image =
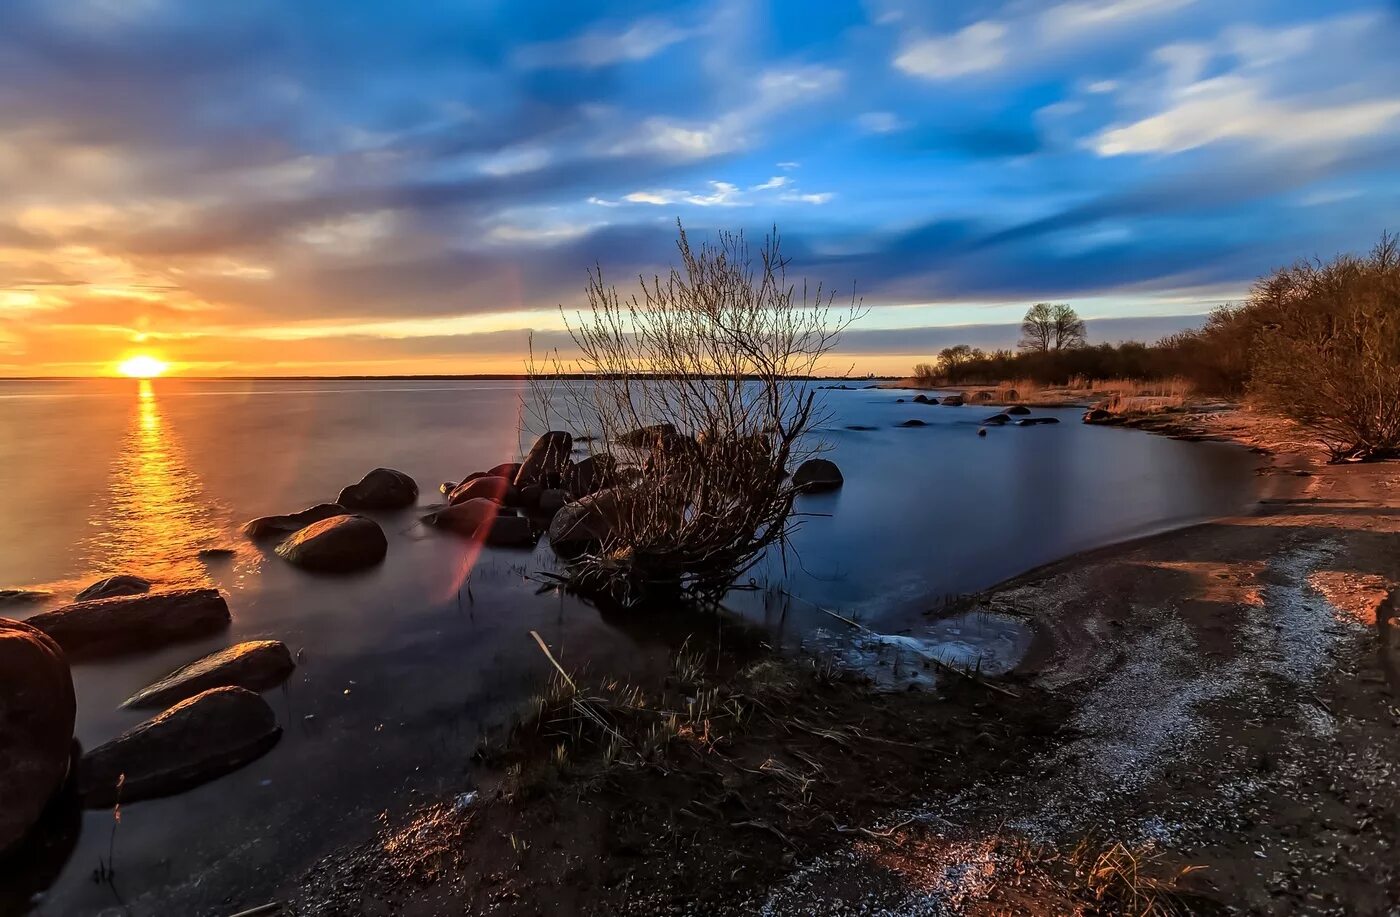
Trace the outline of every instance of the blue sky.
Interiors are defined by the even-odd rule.
[[[1026,304],[1047,298],[1076,304],[1100,339],[1151,338],[1248,289],[1252,277],[1296,258],[1368,247],[1383,228],[1400,228],[1400,6],[1393,2],[1050,0],[1044,2],[598,3],[297,2],[177,3],[172,0],[6,0],[0,25],[0,374],[91,372],[136,349],[154,351],[193,372],[462,372],[518,369],[526,328],[557,341],[558,306],[579,304],[584,270],[596,261],[618,282],[669,263],[677,217],[692,231],[780,226],[795,271],[845,289],[853,284],[871,312],[842,345],[857,370],[893,371],[950,342],[1007,343]]]

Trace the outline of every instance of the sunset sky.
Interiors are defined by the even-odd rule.
[[[585,271],[595,260],[619,283],[669,262],[677,216],[692,230],[781,227],[796,272],[859,292],[871,313],[844,341],[842,361],[859,371],[901,372],[947,343],[1010,344],[1028,302],[1067,300],[1089,319],[1091,339],[1155,338],[1243,291],[1257,274],[1294,258],[1368,247],[1383,228],[1400,229],[1400,4],[1269,0],[1085,0],[986,2],[568,3],[317,0],[196,3],[167,0],[4,0],[0,15],[0,376],[105,374],[134,354],[152,354],[183,374],[519,372],[528,328],[546,345],[559,341],[558,305],[578,305]]]

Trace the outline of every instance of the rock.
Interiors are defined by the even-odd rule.
[[[233,548],[215,547],[200,549],[197,554],[198,559],[207,561],[226,560],[236,556],[236,552]]]
[[[59,645],[41,631],[25,623],[0,618],[0,855],[18,844],[38,820],[53,795],[63,786],[69,770],[76,708],[74,691],[68,663]]]
[[[1029,426],[1055,424],[1060,422],[1058,418],[1052,417],[1028,417],[1015,422],[1017,426]]]
[[[650,454],[645,465],[645,472],[665,477],[678,474],[685,474],[695,467],[695,459],[701,451],[701,446],[693,437],[682,434],[669,434],[659,436],[652,442]]]
[[[679,435],[676,429],[671,423],[662,423],[642,427],[617,436],[617,443],[625,447],[642,449],[649,448],[660,438]]]
[[[804,461],[793,475],[793,482],[802,491],[810,493],[829,491],[840,488],[843,483],[843,477],[837,465],[827,459],[815,458]]]
[[[897,426],[906,428],[913,427],[923,427],[927,425],[924,421],[916,419],[909,419],[897,425]]]
[[[987,434],[987,430],[983,427],[979,427],[977,434],[980,437],[985,437]]]
[[[515,504],[519,499],[518,491],[506,478],[493,476],[482,476],[467,481],[460,485],[449,494],[449,504],[453,505],[473,499],[486,498],[499,503]]]
[[[522,467],[522,463],[504,463],[496,466],[483,473],[486,476],[503,477],[510,481],[514,480]]]
[[[548,530],[548,539],[555,552],[567,557],[597,545],[606,540],[635,508],[636,492],[623,486],[603,490],[566,505],[554,516]]]
[[[366,568],[381,562],[387,553],[387,540],[382,529],[374,520],[358,515],[341,515],[320,521],[295,532],[277,546],[276,553],[289,562],[304,569],[321,572],[349,572]]]
[[[931,403],[929,398],[922,394],[918,394],[913,400],[914,403],[928,404]]]
[[[518,489],[517,498],[513,505],[529,510],[537,509],[545,487],[540,484],[532,484]]]
[[[127,708],[163,708],[212,688],[234,686],[258,692],[283,683],[296,667],[286,646],[281,641],[263,640],[240,643],[204,657],[181,668],[138,692],[121,705]]]
[[[580,460],[570,468],[563,483],[563,488],[576,498],[583,497],[619,483],[617,459],[610,454],[600,453]]]
[[[492,546],[515,547],[531,546],[534,542],[534,534],[528,519],[504,510],[500,505],[486,498],[474,498],[428,515],[423,520],[430,525],[481,541]]]
[[[448,495],[460,485],[459,482],[444,482],[439,485],[439,491],[444,495]],[[464,481],[460,483],[466,483]]]
[[[1011,415],[1027,415],[1031,413],[1030,409],[1022,405],[1016,405],[1006,409],[1004,413]]]
[[[900,398],[896,399],[895,403],[900,404],[906,403],[904,398]]]
[[[3,589],[0,593],[0,608],[9,605],[22,605],[42,602],[52,597],[53,593],[41,590]]]
[[[242,530],[244,535],[254,540],[274,536],[281,537],[326,519],[350,514],[345,507],[336,503],[322,503],[292,514],[260,517],[245,524]]]
[[[942,399],[940,403],[946,406],[962,406],[966,403],[963,395],[951,395]]]
[[[49,635],[70,657],[110,655],[133,651],[145,651],[218,632],[229,624],[231,617],[225,598],[215,589],[201,588],[77,602],[29,618],[27,623]]]
[[[405,508],[414,504],[418,496],[418,488],[415,481],[408,475],[393,469],[376,468],[364,476],[361,481],[343,489],[337,500],[339,504],[350,509],[363,510],[392,510]]]
[[[552,483],[551,476],[562,476],[570,464],[570,454],[572,450],[572,435],[565,431],[550,431],[539,437],[530,450],[514,478],[515,487],[522,487],[533,484],[548,486]]]
[[[1010,422],[1011,418],[1007,413],[999,413],[986,418],[981,423],[985,425],[1002,425]]]
[[[143,594],[149,592],[151,585],[150,581],[138,576],[127,574],[120,574],[98,581],[81,590],[75,597],[75,601],[83,601]]]
[[[78,767],[78,790],[86,807],[101,808],[179,793],[240,768],[270,750],[282,735],[271,707],[257,694],[242,688],[229,686],[210,689],[181,702],[84,755]]]
[[[1099,408],[1095,408],[1086,412],[1082,417],[1082,421],[1088,424],[1103,423],[1111,420],[1114,416],[1109,411]]]
[[[853,431],[873,431],[879,428],[876,427],[864,425],[847,425],[845,429]]]
[[[568,501],[568,494],[565,490],[557,488],[550,488],[542,491],[538,500],[538,509],[540,513],[552,516],[561,509]]]

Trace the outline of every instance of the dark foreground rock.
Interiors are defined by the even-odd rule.
[[[76,601],[85,601],[108,598],[143,594],[149,592],[152,583],[142,577],[129,574],[122,574],[109,577],[94,583],[80,591],[75,597]]]
[[[285,536],[320,521],[338,516],[348,515],[349,511],[343,506],[337,503],[322,503],[292,514],[259,517],[245,524],[242,530],[244,535],[254,540],[264,538]]]
[[[21,622],[0,619],[0,854],[15,846],[28,832],[67,777],[75,718],[75,697],[68,663],[58,644],[38,629]]]
[[[804,461],[793,475],[794,484],[805,492],[813,493],[834,490],[840,488],[845,480],[836,464],[826,459],[815,458]]]
[[[78,789],[86,807],[100,808],[179,793],[230,772],[258,758],[276,744],[282,733],[272,709],[259,695],[239,687],[213,688],[182,702],[83,756],[79,765]]]
[[[569,469],[564,482],[564,489],[577,498],[589,495],[617,484],[619,480],[617,460],[610,454],[602,453],[581,459]]]
[[[515,476],[513,482],[517,488],[538,484],[542,486],[557,486],[569,466],[573,444],[571,434],[565,431],[550,431],[539,437],[530,450]]]
[[[607,489],[566,505],[554,515],[548,530],[548,537],[551,547],[562,556],[573,556],[603,542],[634,508],[633,492],[625,487]]]
[[[134,651],[144,651],[214,633],[227,626],[231,618],[225,599],[216,589],[179,590],[73,603],[29,618],[27,623],[49,635],[70,657],[111,655]]]
[[[1011,421],[1011,417],[1005,413],[998,413],[982,420],[982,424],[987,425],[1003,425]]]
[[[339,505],[356,510],[376,510],[383,511],[400,509],[413,505],[419,496],[416,482],[409,475],[393,469],[376,468],[364,476],[360,482],[348,486],[342,490],[337,500]]]
[[[519,491],[507,478],[487,475],[470,479],[462,483],[449,494],[449,503],[454,505],[478,498],[486,498],[502,504],[515,505],[519,500]]]
[[[40,590],[8,589],[0,589],[0,607],[24,605],[42,602],[52,597],[53,593]]]
[[[489,498],[477,497],[448,507],[423,518],[427,524],[495,546],[510,547],[526,547],[534,544],[534,535],[529,520],[503,509],[499,504]]]
[[[358,515],[340,515],[318,522],[297,531],[277,546],[276,553],[295,566],[318,572],[351,572],[369,567],[381,562],[387,553],[387,540],[382,529],[374,520]]]
[[[1014,416],[1030,415],[1031,411],[1030,408],[1022,405],[1016,405],[1007,408],[1004,413]]]
[[[280,685],[294,671],[295,665],[285,643],[273,640],[244,642],[209,655],[179,669],[129,698],[122,706],[130,708],[146,708],[165,707],[215,687],[234,686],[254,691],[260,691]]]
[[[1082,421],[1087,424],[1097,424],[1106,423],[1112,420],[1114,416],[1109,411],[1099,408],[1095,408],[1085,412],[1082,417]]]
[[[1027,417],[1015,422],[1017,426],[1025,426],[1048,425],[1060,423],[1059,419],[1054,417]]]

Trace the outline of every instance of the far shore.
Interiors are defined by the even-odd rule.
[[[441,905],[523,915],[544,899],[560,914],[617,912],[642,905],[659,912],[750,913],[772,904],[784,913],[829,910],[841,902],[856,911],[921,912],[940,903],[988,913],[1155,901],[1161,912],[1383,913],[1400,874],[1391,850],[1373,841],[1400,829],[1400,739],[1394,713],[1400,645],[1392,629],[1400,567],[1400,464],[1325,465],[1323,451],[1290,425],[1232,405],[1173,411],[1171,422],[1249,447],[1263,455],[1261,499],[1255,511],[1071,556],[951,604],[930,599],[930,616],[971,611],[1030,622],[1037,639],[1022,665],[1003,677],[948,671],[936,692],[879,693],[822,663],[758,655],[711,675],[679,668],[674,687],[638,704],[683,704],[687,694],[711,697],[715,707],[703,720],[681,716],[676,731],[645,758],[607,765],[586,741],[563,754],[533,740],[504,755],[502,776],[483,782],[480,803],[434,806],[287,887],[298,913],[374,913],[386,905],[421,914]]]

